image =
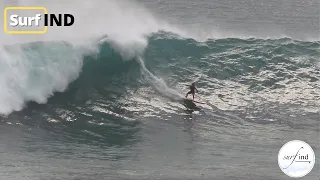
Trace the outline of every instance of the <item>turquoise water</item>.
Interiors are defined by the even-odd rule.
[[[319,140],[320,98],[319,40],[317,38],[319,25],[315,23],[317,1],[308,1],[297,5],[284,1],[262,1],[258,4],[246,1],[242,3],[201,1],[197,4],[183,1],[133,3],[137,7],[146,6],[148,16],[132,19],[133,6],[109,1],[109,6],[120,8],[111,10],[115,17],[105,17],[99,20],[113,25],[100,35],[93,30],[85,34],[91,38],[78,42],[80,38],[60,40],[60,36],[54,33],[46,36],[57,40],[34,39],[1,36],[13,43],[3,43],[0,52],[0,114],[0,180],[41,179],[59,180],[130,179],[239,179],[283,180],[290,179],[278,168],[277,155],[282,145],[291,140],[297,139],[305,141],[313,147],[317,158],[317,165],[304,179],[317,179],[319,175],[319,155],[318,144]],[[183,97],[188,90],[188,85],[195,80],[199,91],[195,98],[207,104],[195,106],[183,103]],[[207,37],[209,26],[213,29],[218,23],[220,29],[228,29],[224,35],[214,33]],[[166,25],[155,27],[155,21],[148,19],[153,14],[167,21]],[[103,5],[98,1],[92,1],[91,8],[98,9]],[[248,7],[255,7],[256,16],[248,16]],[[130,30],[122,23],[140,22]],[[270,25],[274,22],[281,23],[282,30]],[[81,18],[83,7],[74,10]],[[128,22],[113,21],[128,18]],[[266,30],[259,34],[258,28]],[[292,11],[298,13],[293,18]]]

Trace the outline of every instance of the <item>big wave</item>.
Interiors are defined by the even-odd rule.
[[[179,82],[203,81],[203,85],[208,82],[222,85],[221,79],[225,85],[229,85],[228,80],[249,86],[253,90],[261,91],[265,88],[275,88],[283,86],[276,83],[285,80],[280,76],[284,75],[288,78],[288,82],[298,82],[295,77],[300,77],[304,80],[314,82],[319,80],[318,41],[310,42],[296,41],[290,38],[270,39],[244,38],[222,38],[208,39],[208,37],[200,38],[157,19],[145,9],[127,1],[108,1],[104,2],[93,0],[82,5],[70,12],[78,17],[81,22],[67,31],[59,29],[53,29],[45,36],[10,36],[0,35],[2,40],[0,48],[0,114],[6,115],[24,108],[27,102],[34,101],[38,103],[46,103],[49,97],[53,96],[55,92],[64,92],[68,88],[73,88],[77,83],[94,81],[101,82],[106,81],[102,77],[107,79],[117,77],[117,83],[125,86],[133,79],[142,79],[153,87],[158,92],[171,99],[181,99],[183,94],[166,83],[165,74],[172,73]],[[74,6],[74,2],[62,3],[41,2],[45,6],[49,6],[59,10],[64,10]],[[86,16],[90,13],[98,19],[93,20]],[[303,73],[293,71],[304,69],[310,72]],[[18,1],[21,5],[27,5],[29,1]],[[119,73],[125,74],[127,81],[120,77]],[[212,85],[206,84],[209,91]],[[314,87],[318,84],[309,84]],[[159,75],[153,70],[158,70]],[[70,86],[72,82],[76,84]]]

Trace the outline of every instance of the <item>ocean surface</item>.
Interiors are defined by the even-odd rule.
[[[280,148],[289,141],[298,139],[307,142],[315,151],[316,163],[312,171],[302,180],[315,180],[320,178],[319,159],[320,95],[320,49],[319,0],[240,0],[230,0],[226,1],[210,0],[191,1],[187,0],[141,0],[137,1],[111,0],[71,1],[5,0],[0,6],[46,6],[50,12],[64,12],[74,14],[75,24],[71,27],[50,27],[46,35],[8,35],[1,31],[0,40],[0,180],[193,180],[292,180],[280,170],[277,160]],[[200,92],[194,98],[206,104],[193,104],[182,99],[193,81]]]

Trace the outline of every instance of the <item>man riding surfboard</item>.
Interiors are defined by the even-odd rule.
[[[190,87],[189,85],[190,89],[191,90],[187,93],[185,97],[187,98],[189,94],[192,94],[193,95],[193,99],[194,101],[195,89],[198,94],[198,91],[196,87],[195,88],[195,83],[192,83]]]

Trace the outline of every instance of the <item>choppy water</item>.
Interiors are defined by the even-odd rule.
[[[192,2],[180,1],[141,1],[137,2],[119,1],[93,1],[77,4],[61,1],[60,3],[36,2],[59,11],[71,6],[76,19],[83,24],[78,24],[69,31],[53,30],[45,36],[12,36],[1,34],[3,40],[0,51],[0,88],[0,180],[40,179],[60,180],[127,179],[239,179],[283,180],[290,178],[283,174],[278,166],[277,155],[282,145],[291,140],[297,139],[305,141],[311,145],[316,153],[317,163],[312,172],[303,179],[319,179],[319,133],[320,103],[319,24],[318,1],[258,1],[229,2],[207,1]],[[196,108],[183,102],[182,98],[188,90],[187,84],[197,81],[199,92],[195,98],[206,103]],[[99,16],[94,20],[87,17],[90,12]],[[31,1],[17,1],[26,6]]]

